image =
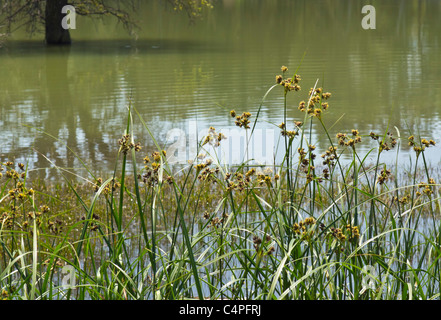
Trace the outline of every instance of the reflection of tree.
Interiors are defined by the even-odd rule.
[[[43,127],[46,132],[57,135],[63,124],[66,124],[69,131],[69,137],[66,145],[75,144],[76,138],[72,136],[71,130],[75,136],[73,125],[73,118],[71,100],[71,94],[68,87],[67,68],[70,47],[47,47],[45,66],[46,82],[46,97],[45,102],[48,107],[48,111]],[[35,147],[39,152],[37,164],[37,167],[41,168],[47,166],[47,161],[40,153],[48,157],[57,165],[64,166],[64,159],[60,159],[57,153],[56,154],[53,140],[44,135],[38,135],[34,141]],[[72,166],[71,156],[67,156],[67,166]],[[60,103],[59,96],[64,96],[63,104]]]
[[[2,107],[2,131],[13,133],[6,145],[1,149],[11,157],[29,153],[23,144],[31,145],[58,165],[71,167],[80,165],[74,156],[67,148],[74,150],[84,160],[92,165],[99,165],[98,160],[110,157],[108,143],[103,139],[110,134],[104,130],[106,119],[100,119],[99,107],[114,105],[113,112],[108,112],[107,117],[111,119],[111,113],[115,114],[120,102],[106,93],[115,91],[118,74],[116,68],[100,72],[107,68],[100,66],[96,71],[83,59],[78,59],[79,51],[73,52],[72,48],[66,47],[51,47],[37,46],[24,57],[17,59],[9,57],[5,77],[11,80],[2,87],[1,101]],[[20,122],[43,130],[53,136],[60,137],[62,144],[44,134],[20,125]],[[37,162],[31,165],[41,169],[50,165],[42,155],[38,155]],[[20,52],[21,44],[16,48],[9,48],[10,52]],[[97,93],[102,93],[98,101],[94,101]],[[83,132],[84,138],[78,135]],[[68,146],[63,148],[63,142]],[[97,63],[94,58],[92,64]],[[115,138],[121,133],[117,132]]]
[[[72,48],[64,47],[60,48],[47,48],[47,60],[46,69],[47,85],[46,89],[48,113],[42,125],[45,131],[56,136],[64,129],[67,135],[64,142],[66,146],[63,152],[66,159],[62,158],[55,152],[57,143],[43,134],[38,137],[35,144],[38,150],[52,159],[59,165],[71,168],[80,165],[70,149],[79,155],[83,161],[94,167],[100,167],[99,161],[103,158],[108,159],[114,150],[109,150],[108,143],[104,142],[104,137],[109,134],[104,124],[108,120],[99,118],[99,108],[108,105],[114,105],[118,103],[108,96],[108,92],[114,92],[118,76],[117,68],[107,69],[109,65],[96,67],[90,65],[83,59],[77,59],[78,51],[72,54]],[[99,101],[95,101],[97,93],[100,93]],[[45,160],[37,164],[39,167],[44,164]],[[109,113],[108,118],[113,116]],[[97,63],[95,58],[93,63]],[[80,136],[81,132],[84,137]]]

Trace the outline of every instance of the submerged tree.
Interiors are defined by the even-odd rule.
[[[137,26],[131,15],[137,8],[139,4],[139,0],[86,0],[78,1],[74,0],[70,1],[66,0],[0,0],[0,27],[6,28],[6,33],[10,33],[15,30],[26,27],[26,31],[31,34],[44,30],[45,34],[45,39],[47,44],[71,44],[69,29],[63,28],[62,23],[63,19],[67,14],[62,12],[63,6],[70,5],[75,8],[75,14],[94,17],[112,16],[124,25],[131,32]],[[159,0],[171,6],[174,10],[186,12],[191,20],[197,19],[205,8],[212,8],[211,0]]]

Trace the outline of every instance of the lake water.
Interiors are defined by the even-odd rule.
[[[397,127],[405,139],[412,133],[439,142],[426,153],[435,164],[440,161],[441,129],[440,118],[441,106],[441,1],[337,1],[277,0],[245,1],[223,0],[202,20],[192,26],[185,15],[167,11],[155,1],[145,1],[136,15],[140,28],[135,39],[112,20],[92,20],[78,16],[75,30],[70,30],[74,43],[68,47],[45,47],[42,34],[30,38],[22,32],[15,33],[0,51],[0,153],[2,161],[13,159],[29,162],[29,167],[43,169],[51,166],[46,157],[59,166],[70,168],[79,167],[80,163],[70,150],[74,151],[89,166],[99,170],[113,165],[118,148],[117,141],[123,133],[127,120],[127,106],[130,99],[165,150],[183,137],[185,158],[189,158],[193,152],[188,144],[195,137],[199,140],[210,125],[230,136],[228,156],[238,155],[233,145],[239,133],[229,115],[231,108],[240,113],[248,111],[255,115],[266,92],[273,85],[282,65],[286,65],[293,74],[298,69],[302,90],[288,95],[288,124],[292,127],[292,120],[302,120],[304,114],[297,109],[299,101],[308,99],[308,91],[316,82],[332,95],[324,120],[334,138],[336,132],[357,129],[366,136],[371,130],[380,134]],[[277,126],[284,118],[282,88],[275,88],[263,103],[256,135],[255,150],[265,157],[279,134]],[[360,12],[364,4],[373,4],[376,10],[376,29],[365,30],[360,23],[365,15]],[[135,118],[135,139],[141,142],[145,153],[153,151],[154,145],[139,120]],[[322,131],[313,129],[313,140],[321,150],[329,146]],[[359,151],[366,152],[372,146],[366,137]],[[406,155],[408,148],[404,140],[401,154]]]

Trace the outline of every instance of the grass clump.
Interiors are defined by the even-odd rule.
[[[3,299],[331,299],[354,300],[377,299],[439,299],[440,262],[439,185],[439,174],[427,165],[425,154],[435,144],[434,140],[409,135],[407,142],[415,154],[415,164],[405,170],[399,162],[400,132],[362,133],[355,128],[332,137],[323,121],[330,106],[331,94],[316,84],[299,104],[299,120],[287,119],[287,94],[299,94],[301,78],[297,73],[287,78],[288,68],[282,66],[282,74],[276,76],[276,82],[267,92],[281,89],[284,103],[283,123],[274,126],[280,131],[280,143],[283,147],[283,160],[264,169],[248,159],[237,166],[223,165],[206,147],[218,148],[227,137],[212,127],[198,145],[198,156],[183,167],[177,168],[168,163],[167,153],[159,144],[136,109],[129,105],[127,123],[121,138],[114,171],[103,179],[91,174],[80,185],[59,168],[65,182],[48,188],[40,181],[29,181],[25,164],[3,163],[0,196],[0,240],[1,266],[0,283]],[[260,106],[256,113],[229,111],[234,124],[245,131],[248,142],[259,122]],[[157,149],[145,151],[134,138],[133,125],[134,115],[148,132]],[[328,145],[320,153],[312,138],[312,129],[315,125],[326,133]],[[370,163],[358,151],[358,145],[369,139],[376,144],[367,154],[376,154],[376,162]],[[381,154],[397,150],[396,165],[382,163]]]

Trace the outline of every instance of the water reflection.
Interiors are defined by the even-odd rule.
[[[397,126],[404,137],[411,131],[436,140],[440,137],[441,86],[439,76],[441,70],[439,33],[441,4],[437,1],[399,1],[375,4],[377,15],[377,29],[368,31],[361,29],[361,3],[322,0],[314,3],[303,1],[268,1],[226,2],[198,24],[189,27],[186,18],[163,12],[157,2],[150,2],[140,9],[143,27],[136,41],[125,36],[123,31],[109,32],[105,23],[91,25],[81,20],[77,21],[78,30],[72,35],[76,41],[72,47],[45,47],[39,40],[11,42],[0,51],[0,91],[2,140],[0,148],[2,161],[12,157],[29,161],[32,168],[44,168],[50,166],[45,156],[60,166],[71,168],[81,166],[72,151],[93,168],[112,166],[117,151],[117,140],[123,132],[127,115],[126,107],[130,98],[162,145],[175,143],[166,137],[170,129],[182,129],[189,137],[190,123],[197,123],[198,133],[211,126],[228,131],[234,129],[228,110],[256,112],[265,93],[273,83],[281,65],[288,65],[292,72],[298,67],[303,79],[301,92],[288,97],[288,118],[299,120],[304,116],[296,108],[317,79],[333,95],[330,101],[331,108],[324,118],[333,135],[342,130],[358,129],[363,135],[373,131],[380,133]],[[273,90],[262,105],[260,130],[274,129],[283,119],[283,102],[281,90]],[[153,147],[152,141],[138,121],[135,131],[145,150]],[[322,130],[315,128],[312,133],[320,149],[328,146]],[[439,160],[440,151],[438,145],[427,154],[435,161]],[[42,133],[36,129],[43,130],[60,141]],[[362,151],[367,151],[371,145],[367,143]]]

